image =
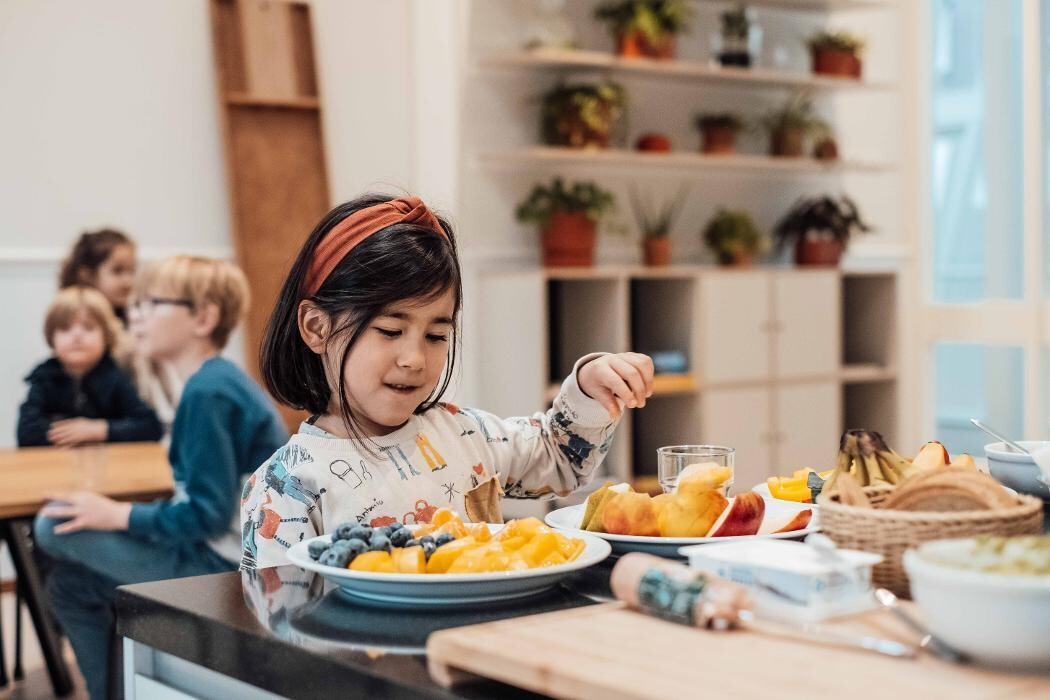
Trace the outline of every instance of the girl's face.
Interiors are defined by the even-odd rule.
[[[106,297],[115,308],[126,308],[133,288],[136,264],[135,249],[131,244],[121,244],[116,246],[98,268],[90,282],[94,286]]]
[[[387,308],[366,327],[348,354],[344,363],[345,389],[351,412],[366,435],[385,435],[403,425],[436,387],[445,368],[454,325],[454,297],[451,289],[431,300],[407,300],[396,303]],[[328,350],[328,367],[337,367],[344,347]],[[340,416],[337,392],[333,392],[329,413]],[[338,370],[329,372],[333,386],[338,380]]]
[[[93,316],[85,311],[79,311],[73,318],[72,322],[67,328],[54,330],[52,337],[52,346],[56,356],[67,372],[76,376],[82,376],[95,366],[105,354],[105,340],[102,328]]]

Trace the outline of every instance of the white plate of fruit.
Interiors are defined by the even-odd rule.
[[[429,525],[370,528],[348,523],[331,533],[297,543],[288,550],[288,559],[299,567],[322,574],[345,594],[357,600],[407,607],[447,607],[516,599],[547,591],[573,572],[597,564],[610,554],[610,544],[588,532],[570,536],[553,530],[535,518],[527,518],[503,524],[463,523],[455,513],[441,508]]]
[[[667,557],[679,557],[678,550],[682,546],[754,537],[781,539],[799,538],[819,530],[819,515],[811,506],[768,498],[754,492],[742,493],[734,497],[724,496],[724,486],[732,474],[730,469],[711,464],[700,464],[685,470],[679,478],[675,492],[656,496],[633,491],[628,484],[606,484],[588,498],[586,503],[552,511],[545,519],[548,525],[576,536],[594,535],[608,541],[616,553],[640,551]]]

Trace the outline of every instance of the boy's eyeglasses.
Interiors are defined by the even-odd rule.
[[[163,305],[183,306],[191,311],[195,308],[192,300],[184,298],[179,298],[157,297],[152,296],[135,299],[134,306],[140,313],[151,313],[156,306]]]

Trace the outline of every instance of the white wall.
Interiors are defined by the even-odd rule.
[[[8,331],[0,364],[0,447],[13,444],[17,405],[25,393],[21,377],[48,353],[40,331],[44,312],[54,288],[58,263],[81,230],[109,225],[126,231],[138,240],[142,257],[156,257],[176,252],[196,252],[224,256],[230,255],[228,213],[214,88],[208,12],[206,2],[114,0],[71,2],[64,0],[6,0],[0,4],[0,93],[5,96],[0,118],[0,292],[0,327]]]

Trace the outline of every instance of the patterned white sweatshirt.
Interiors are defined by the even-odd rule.
[[[346,521],[374,525],[427,523],[439,507],[450,507],[466,518],[464,494],[495,475],[507,496],[523,499],[566,495],[588,482],[607,452],[617,423],[603,406],[583,393],[576,380],[577,368],[597,355],[589,355],[579,360],[548,411],[528,417],[502,419],[480,410],[440,403],[389,434],[372,438],[371,453],[359,441],[337,438],[307,423],[245,482],[241,503],[242,545],[241,568],[248,569],[287,564],[286,551],[294,543],[331,531]]]

